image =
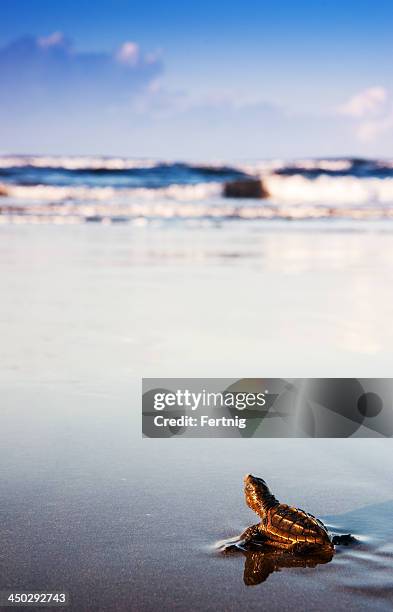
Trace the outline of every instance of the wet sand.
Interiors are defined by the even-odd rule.
[[[0,431],[2,520],[0,557],[2,588],[65,589],[71,593],[72,610],[236,610],[252,606],[272,610],[370,609],[391,610],[393,594],[393,507],[390,440],[141,440],[140,376],[390,376],[392,342],[390,320],[393,226],[383,224],[322,226],[284,223],[200,228],[108,226],[50,227],[1,227],[0,270],[3,286],[0,359],[3,405]],[[263,476],[280,499],[299,506],[322,518],[337,533],[354,533],[360,544],[339,550],[330,563],[311,568],[261,569],[262,582],[248,587],[244,580],[246,558],[242,555],[221,556],[216,543],[237,534],[256,519],[243,501],[242,478],[247,471]]]

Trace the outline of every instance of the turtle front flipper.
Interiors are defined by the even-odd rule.
[[[239,540],[239,545],[245,545],[253,543],[262,543],[266,541],[266,537],[262,534],[260,528],[260,524],[256,524],[249,527],[240,535]]]
[[[246,551],[258,547],[262,545],[266,542],[266,537],[261,533],[259,524],[256,524],[249,527],[235,540],[233,540],[225,544],[224,548],[222,550],[225,554],[240,551]]]

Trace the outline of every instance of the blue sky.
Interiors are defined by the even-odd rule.
[[[364,1],[319,2],[209,1],[188,2],[177,0],[143,3],[122,0],[96,1],[0,0],[0,150],[4,152],[28,152],[82,154],[94,153],[177,158],[254,158],[349,155],[393,156],[393,72],[391,67],[392,47],[393,3]]]

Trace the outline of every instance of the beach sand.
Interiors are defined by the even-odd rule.
[[[390,376],[392,334],[390,315],[392,299],[393,225],[381,223],[288,223],[284,221],[207,227],[166,225],[1,226],[0,271],[2,281],[0,366],[3,403],[0,432],[2,521],[1,587],[37,590],[65,589],[71,594],[71,610],[237,610],[251,607],[272,610],[369,610],[392,610],[393,506],[390,440],[244,440],[141,439],[141,376],[309,377]],[[221,540],[235,536],[256,520],[242,498],[242,478],[248,471],[264,477],[281,500],[303,508],[323,519],[336,533],[354,533],[359,545],[340,549],[330,563],[312,568],[280,568],[255,587],[244,584],[244,555],[221,555],[216,547]]]

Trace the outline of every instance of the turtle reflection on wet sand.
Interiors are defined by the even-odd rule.
[[[333,552],[330,554],[308,556],[291,554],[284,551],[276,551],[272,548],[268,551],[241,551],[245,558],[244,572],[243,579],[246,586],[255,586],[265,581],[274,572],[287,568],[314,568],[321,564],[329,563],[333,557]]]
[[[244,492],[247,505],[262,518],[260,522],[246,529],[238,539],[227,544],[224,548],[225,553],[241,551],[246,555],[246,559],[244,580],[246,584],[257,584],[267,578],[269,574],[283,567],[314,567],[320,563],[326,563],[332,560],[336,544],[349,544],[355,540],[350,534],[338,536],[331,536],[326,527],[320,520],[303,510],[279,502],[271,492],[263,479],[248,474],[244,480]]]

